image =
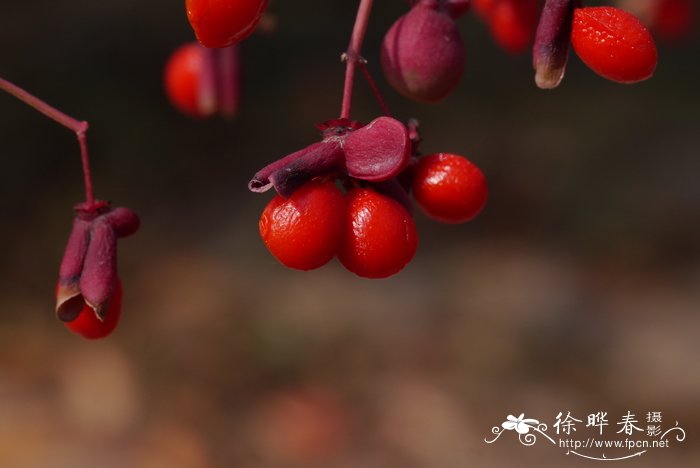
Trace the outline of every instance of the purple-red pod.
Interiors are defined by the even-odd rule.
[[[458,29],[453,20],[446,12],[419,3],[395,22],[384,37],[381,52],[381,61],[385,76],[391,85],[400,93],[407,97],[420,102],[438,102],[451,93],[458,84],[463,74],[465,59],[464,45]]]
[[[270,164],[257,172],[248,185],[250,192],[263,193],[273,187],[282,197],[287,198],[298,188],[313,177],[322,176],[342,168],[344,157],[341,141],[336,138],[327,138],[320,142],[315,143]]]
[[[140,220],[137,214],[131,209],[124,207],[117,207],[110,211],[106,216],[106,218],[113,228],[118,237],[126,237],[135,233],[140,226]]]
[[[542,89],[552,89],[557,87],[561,82],[564,76],[569,54],[574,9],[580,4],[580,0],[547,0],[541,14],[536,33],[533,49],[533,66],[535,70],[535,81],[537,86]]]
[[[405,125],[393,118],[382,116],[363,126],[355,122],[333,121],[320,125],[324,136],[323,140],[284,157],[268,165],[256,173],[248,185],[249,190],[259,193],[264,192],[273,187],[282,197],[287,198],[298,188],[312,178],[337,173],[372,182],[385,181],[398,175],[410,162],[412,146],[408,130]]]
[[[90,243],[85,258],[82,273],[80,279],[80,290],[85,301],[95,312],[100,320],[103,320],[113,293],[117,279],[117,266],[116,245],[117,237],[113,227],[103,216],[96,219],[92,226]]]
[[[365,181],[382,181],[390,179],[398,175],[409,164],[411,153],[411,143],[407,127],[397,120],[392,118],[383,116],[376,119],[365,126],[348,134],[344,142],[346,172],[351,176]]]
[[[56,292],[57,299],[56,310],[57,317],[63,321],[70,321],[75,319],[80,313],[84,305],[79,286],[84,261],[90,241],[90,221],[75,217],[73,225],[59,269],[59,279]]]
[[[73,226],[59,270],[59,278],[56,290],[56,315],[62,322],[71,322],[76,320],[86,305],[93,309],[98,319],[102,321],[107,311],[118,281],[117,272],[117,237],[123,237],[133,234],[139,227],[140,222],[138,217],[132,210],[122,207],[112,209],[108,202],[98,201],[90,205],[84,203],[76,206],[77,215],[74,220]]]

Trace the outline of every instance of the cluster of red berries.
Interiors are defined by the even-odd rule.
[[[468,222],[482,210],[487,198],[487,185],[483,173],[466,158],[445,152],[418,158],[417,145],[420,140],[415,120],[405,124],[393,119],[360,54],[372,0],[361,0],[345,60],[347,65],[341,118],[320,125],[322,140],[266,166],[249,181],[250,191],[263,192],[273,187],[278,193],[263,211],[258,228],[268,250],[285,266],[303,270],[317,269],[336,256],[347,269],[364,278],[384,278],[399,272],[414,256],[418,242],[410,194],[428,216],[444,223]],[[537,85],[543,88],[555,88],[564,76],[570,44],[585,64],[598,74],[615,82],[634,83],[651,77],[657,65],[657,49],[651,34],[637,16],[612,6],[581,7],[581,0],[545,0],[538,21],[539,0],[472,0],[476,11],[488,24],[496,41],[509,52],[518,53],[527,48],[537,24],[533,54]],[[128,208],[114,208],[93,196],[85,135],[88,125],[66,115],[0,77],[1,88],[75,132],[80,142],[87,201],[75,207],[77,214],[60,269],[56,293],[56,315],[72,331],[90,339],[105,337],[115,329],[121,313],[122,287],[117,270],[116,252],[117,238],[131,235],[139,228],[139,217]],[[176,108],[189,116],[234,115],[238,101],[238,43],[252,34],[268,4],[268,0],[186,0],[186,14],[199,42],[177,48],[166,66],[164,81],[167,93]],[[380,61],[387,81],[402,95],[421,102],[438,102],[454,91],[464,71],[465,49],[455,21],[469,9],[471,0],[409,0],[410,10],[393,24],[383,39]],[[686,36],[693,23],[694,6],[691,0],[615,0],[638,14],[650,27],[671,40]],[[386,115],[365,125],[349,120],[354,73],[360,67]]]
[[[349,271],[366,278],[385,278],[402,270],[411,260],[416,252],[418,237],[407,197],[401,196],[381,185],[361,184],[356,178],[344,196],[332,178],[324,177],[307,182],[286,198],[278,194],[266,205],[259,222],[260,234],[269,251],[283,264],[291,268],[309,270],[321,267],[337,255],[340,261]],[[487,185],[483,173],[466,158],[452,154],[440,153],[421,158],[406,170],[414,198],[428,216],[445,223],[457,223],[471,220],[481,211],[487,199]],[[402,190],[403,186],[397,184],[396,189]]]

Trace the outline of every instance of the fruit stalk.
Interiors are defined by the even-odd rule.
[[[21,88],[6,80],[0,77],[0,89],[6,92],[68,129],[73,131],[76,135],[79,143],[81,154],[82,168],[84,177],[86,205],[92,207],[95,203],[90,166],[87,147],[86,134],[89,125],[87,121],[81,121],[67,115]]]
[[[385,116],[392,117],[392,114],[377,85],[367,68],[366,63],[360,63],[360,68],[371,90],[381,109]]]
[[[340,116],[341,119],[349,119],[352,105],[352,97],[355,73],[358,63],[363,60],[360,54],[362,45],[365,35],[371,10],[373,4],[373,0],[361,0],[347,51],[343,56],[346,63],[346,68],[344,88],[342,104]]]

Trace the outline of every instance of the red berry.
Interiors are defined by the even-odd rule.
[[[411,99],[423,102],[438,102],[451,93],[458,84],[463,73],[465,58],[464,46],[458,29],[453,20],[447,13],[433,9],[418,3],[409,12],[398,19],[384,36],[381,52],[381,62],[385,76],[389,82],[398,92]]]
[[[166,65],[164,76],[164,82],[166,93],[171,103],[180,111],[192,117],[206,117],[213,114],[215,110],[213,106],[209,106],[208,110],[202,103],[200,93],[203,59],[203,49],[196,43],[189,43],[178,48],[171,56]]]
[[[524,53],[532,41],[537,24],[538,0],[473,0],[473,6],[478,15],[489,25],[491,34],[496,43],[508,52],[514,54]]]
[[[481,170],[467,159],[457,155],[446,153],[438,153],[421,158],[415,166],[412,188],[415,199],[427,215],[439,221],[450,223],[466,222],[474,218],[482,209],[486,202],[488,190],[486,180]]]
[[[121,312],[122,298],[122,287],[121,282],[117,279],[113,294],[110,300],[104,321],[99,320],[94,310],[89,305],[85,304],[79,315],[75,320],[65,323],[66,327],[75,333],[87,339],[96,339],[105,337],[113,332],[119,321]]]
[[[417,248],[418,239],[415,224],[409,212],[396,201],[367,188],[353,188],[346,194],[347,214],[345,221],[343,241],[338,252],[339,259],[346,268],[359,276],[369,278],[386,278],[398,272],[413,258]]]
[[[652,36],[643,24],[634,16],[622,10],[612,7],[588,7],[575,9],[572,36],[572,43],[576,52],[583,62],[598,74],[610,80],[623,83],[634,83],[650,78],[653,74],[657,64],[657,50]]]
[[[537,24],[537,18],[538,4],[537,0],[501,0],[494,4],[489,21],[490,25],[491,33],[494,39],[503,49],[512,54],[519,54],[527,50],[533,40],[534,34]]]
[[[215,48],[226,47],[239,42],[248,37],[254,30],[263,12],[267,6],[269,0],[186,0],[186,7],[188,19],[195,32],[197,38],[204,47]]]
[[[333,182],[313,180],[298,188],[287,200],[278,194],[271,200],[262,213],[259,223],[259,230],[262,238],[269,251],[283,264],[288,267],[303,270],[311,270],[324,265],[336,254],[342,236],[345,213],[345,201],[341,192]]]
[[[693,21],[694,6],[692,0],[659,0],[656,10],[652,28],[665,38],[671,40],[678,40],[687,36],[692,29]]]

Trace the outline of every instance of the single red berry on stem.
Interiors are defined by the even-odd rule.
[[[652,76],[657,64],[658,56],[655,42],[646,27],[634,15],[613,7],[585,7],[574,10],[574,20],[572,32],[572,44],[577,54],[585,64],[598,74],[610,80],[622,83],[632,83],[646,80]]]
[[[195,32],[197,38],[204,47],[215,48],[227,47],[239,42],[248,37],[254,30],[261,16],[268,4],[268,0],[186,0],[186,8],[188,19]]]
[[[344,235],[338,254],[340,261],[350,271],[364,278],[384,278],[396,274],[408,264],[416,252],[418,240],[415,224],[409,212],[398,202],[369,188],[353,188],[346,194],[347,212],[344,227]]]
[[[486,203],[488,191],[486,179],[479,168],[464,157],[448,153],[439,153],[420,158],[414,169],[414,177],[412,187],[414,198],[427,215],[434,219],[447,223],[459,223],[469,221],[478,215]]]
[[[103,320],[99,320],[94,309],[86,303],[76,318],[69,322],[65,322],[65,326],[73,332],[87,339],[97,339],[105,337],[112,333],[118,324],[121,312],[122,298],[122,285],[118,278],[115,284],[115,288]]]
[[[180,112],[193,117],[202,118],[212,115],[215,110],[214,106],[207,107],[203,105],[200,92],[201,86],[203,61],[203,49],[196,43],[189,43],[178,48],[171,56],[166,65],[164,76],[164,82],[166,93],[170,101]]]
[[[322,266],[335,256],[339,246],[343,231],[345,212],[345,201],[341,192],[332,181],[312,180],[298,189],[287,200],[278,194],[268,203],[261,216],[259,223],[260,234],[269,251],[285,266],[301,270],[311,270]]]

